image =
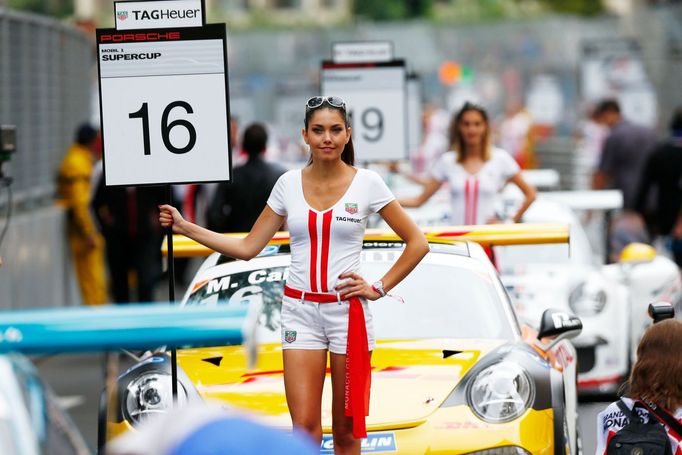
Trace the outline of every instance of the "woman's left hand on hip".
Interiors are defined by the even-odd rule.
[[[345,300],[352,297],[361,297],[371,301],[378,299],[380,296],[364,278],[357,273],[353,272],[347,272],[340,275],[338,279],[343,280],[336,286],[335,290],[340,293],[342,298]]]

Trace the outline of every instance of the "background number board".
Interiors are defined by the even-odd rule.
[[[407,157],[406,98],[406,80],[405,63],[401,59],[388,62],[374,63],[344,63],[322,62],[322,95],[337,95],[345,100],[351,120],[356,157],[356,161],[367,162],[403,159]]]
[[[160,29],[120,32],[112,29],[98,30],[98,63],[100,78],[100,98],[104,152],[104,173],[106,186],[222,181],[230,179],[229,129],[228,122],[226,49],[225,28],[223,24],[212,24],[197,28]]]

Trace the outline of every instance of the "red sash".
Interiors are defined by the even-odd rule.
[[[353,419],[353,436],[357,439],[367,437],[365,418],[369,413],[369,404],[371,380],[371,372],[370,357],[364,312],[360,299],[352,296],[349,300],[350,305],[349,312],[346,360],[345,391],[344,397],[345,407],[345,415]],[[340,294],[305,292],[285,286],[284,291],[285,296],[296,299],[302,299],[318,303],[329,303],[341,301]]]

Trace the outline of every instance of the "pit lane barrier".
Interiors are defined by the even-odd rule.
[[[257,324],[256,309],[230,308],[223,306],[184,306],[154,303],[156,304],[120,305],[59,309],[41,309],[0,312],[0,353],[19,352],[26,354],[39,354],[106,351],[121,349],[157,349],[162,346],[208,346],[256,343],[253,336]]]

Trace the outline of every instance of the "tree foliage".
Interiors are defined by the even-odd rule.
[[[450,11],[449,17],[464,17],[468,18],[477,17],[481,19],[496,19],[511,18],[525,15],[528,11],[576,14],[586,16],[595,15],[603,12],[604,8],[600,0],[353,0],[353,15],[377,21],[401,20],[424,17],[433,17],[444,11]]]
[[[429,15],[430,13],[433,0],[353,0],[353,11],[354,15],[378,21],[385,21],[406,19],[424,17]]]
[[[604,8],[602,2],[598,0],[538,0],[545,5],[551,10],[560,13],[566,13],[577,14],[586,16],[595,15],[603,12]]]

